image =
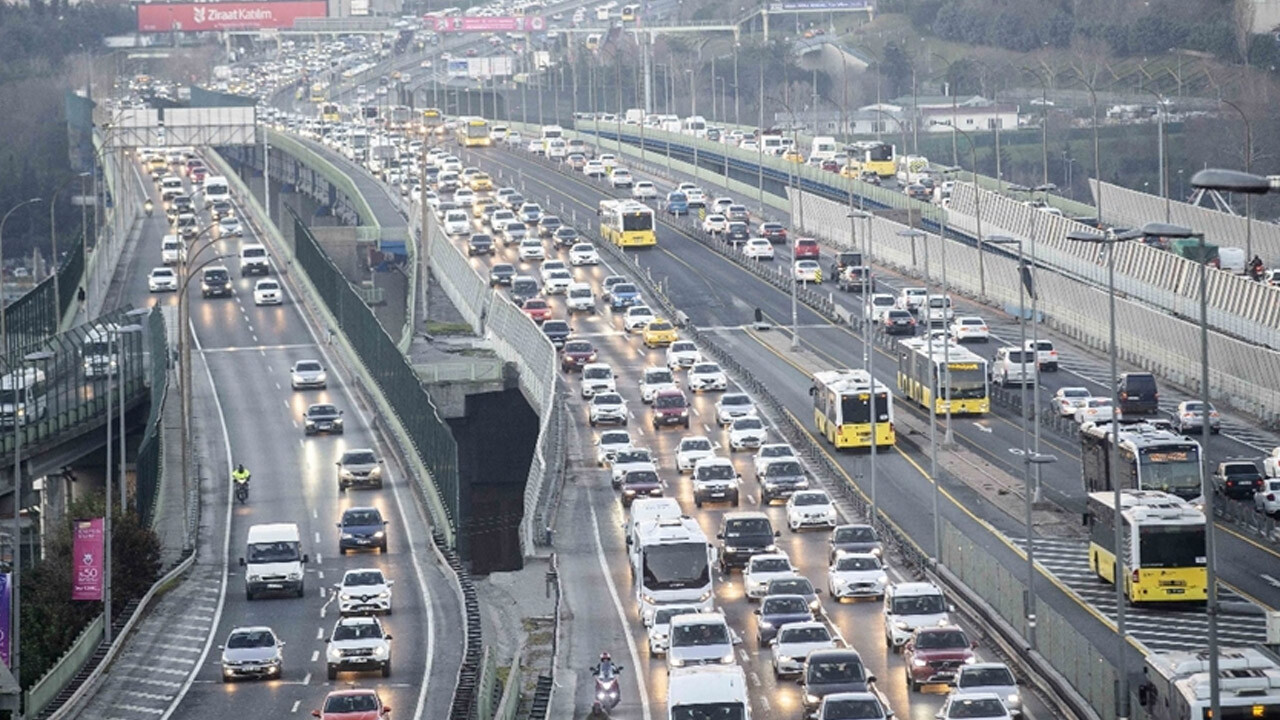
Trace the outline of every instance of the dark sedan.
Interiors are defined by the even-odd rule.
[[[339,550],[341,555],[345,555],[348,550],[369,550],[376,549],[383,553],[387,551],[387,541],[385,528],[386,523],[377,507],[353,507],[346,510],[337,526],[340,532]]]
[[[760,235],[774,244],[783,244],[787,242],[788,234],[786,229],[781,223],[773,222],[766,222],[761,224],[760,229]]]
[[[304,421],[304,432],[307,436],[322,433],[343,434],[343,412],[330,404],[313,404],[308,407],[303,417]]]
[[[468,256],[489,254],[492,255],[496,253],[496,249],[492,237],[487,234],[472,234],[468,241]]]
[[[565,344],[572,332],[572,328],[567,322],[560,320],[549,320],[543,323],[543,332],[557,349],[562,348]]]
[[[517,273],[515,268],[512,264],[506,263],[499,263],[492,266],[489,272],[489,285],[494,286],[503,285],[510,286]]]
[[[579,241],[579,235],[575,229],[571,227],[562,225],[554,231],[554,244],[558,247],[571,247]]]
[[[875,676],[869,675],[857,651],[846,648],[813,651],[808,657],[800,681],[803,688],[802,697],[806,713],[816,712],[824,697],[838,693],[861,692],[874,692]]]
[[[749,226],[743,222],[730,222],[727,226],[723,237],[725,241],[732,245],[746,242],[750,236]]]
[[[849,524],[836,527],[829,537],[830,550],[828,559],[833,562],[838,552],[859,553],[869,553],[879,556],[882,552],[882,544],[877,532],[872,526],[863,524]]]
[[[564,372],[570,372],[574,370],[580,370],[584,365],[597,361],[597,352],[590,342],[583,340],[565,342],[561,356],[561,367]]]
[[[814,616],[805,598],[798,595],[768,595],[761,602],[761,606],[754,612],[758,616],[757,627],[757,639],[760,647],[765,649],[776,636],[778,628],[787,623],[814,621]]]

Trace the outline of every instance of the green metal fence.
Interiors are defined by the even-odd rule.
[[[459,514],[459,481],[456,443],[448,426],[440,415],[416,372],[372,312],[318,243],[303,220],[291,208],[287,208],[293,217],[294,252],[298,262],[338,323],[336,330],[343,332],[399,420],[435,484],[435,489],[449,516],[446,520],[454,528]]]
[[[47,277],[26,293],[4,308],[6,327],[5,345],[0,351],[4,353],[29,350],[59,331],[62,318],[77,294],[84,268],[83,246],[77,243],[57,271],[59,296],[55,306],[54,281],[53,275]]]
[[[154,308],[147,319],[147,336],[149,351],[149,384],[150,406],[143,438],[139,446],[135,463],[136,493],[136,505],[138,513],[143,522],[148,525],[152,522],[160,485],[163,459],[162,429],[160,425],[161,411],[167,395],[167,381],[169,365],[169,350],[165,317],[159,308]]]

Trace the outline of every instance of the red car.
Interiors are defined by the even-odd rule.
[[[786,228],[781,223],[773,222],[765,222],[760,225],[760,235],[774,244],[785,243],[788,236]]]
[[[313,716],[322,720],[380,720],[390,715],[391,707],[383,705],[379,696],[373,690],[356,690],[333,691],[327,695],[322,709],[311,711]]]
[[[794,258],[798,260],[807,258],[812,259],[817,259],[820,255],[820,249],[816,239],[810,238],[798,238],[795,243],[794,250]]]
[[[919,628],[904,649],[904,658],[908,673],[909,686],[912,691],[918,691],[924,684],[953,684],[962,666],[974,661],[976,643],[972,643],[963,630],[955,626]]]
[[[537,323],[541,323],[549,319],[552,315],[552,310],[545,300],[538,298],[530,298],[524,302],[522,309]]]
[[[821,169],[828,172],[839,172],[840,168],[839,163],[833,159],[822,160]]]

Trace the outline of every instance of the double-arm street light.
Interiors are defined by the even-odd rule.
[[[1251,124],[1247,115],[1240,106],[1233,102],[1220,98],[1221,103],[1235,110],[1240,116],[1244,125],[1245,132],[1244,141],[1244,162],[1246,174],[1251,174],[1252,144],[1252,137]],[[1246,238],[1246,262],[1254,257],[1253,253],[1251,228],[1252,222],[1251,201],[1252,193],[1244,192],[1245,200]],[[1167,211],[1165,221],[1169,220]],[[1195,187],[1194,178],[1193,179],[1193,187]]]
[[[863,353],[864,367],[870,379],[871,389],[870,435],[869,472],[871,519],[874,524],[878,516],[876,463],[877,447],[877,419],[878,411],[874,369],[873,327],[874,321],[870,312],[863,312]],[[864,220],[866,224],[863,239],[863,264],[866,269],[866,274],[863,280],[865,292],[874,292],[874,278],[871,271],[871,242],[873,215],[860,209],[855,209],[851,207],[849,211],[851,240],[856,248],[856,220]]]
[[[1167,110],[1168,100],[1164,95],[1148,87],[1141,87],[1142,90],[1152,95],[1157,101],[1158,166],[1159,178],[1158,186],[1164,203],[1164,222],[1169,223],[1171,219],[1171,203],[1168,182],[1168,177],[1166,156],[1165,117]]]
[[[1095,193],[1095,203],[1098,224],[1101,226],[1103,222],[1103,180],[1100,170],[1100,148],[1098,126],[1098,108],[1095,84],[1086,78],[1083,72],[1077,69],[1076,73],[1079,80],[1088,90],[1091,98],[1092,116],[1092,128],[1094,159],[1094,178],[1097,185]],[[1047,171],[1047,155],[1045,161],[1046,173],[1043,183],[1048,184]]]
[[[8,340],[5,307],[7,303],[4,293],[5,284],[3,274],[3,235],[4,227],[11,215],[22,207],[44,201],[37,196],[18,203],[8,210],[0,220],[0,355],[8,352]]]

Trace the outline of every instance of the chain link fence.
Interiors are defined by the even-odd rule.
[[[168,385],[167,380],[170,361],[167,323],[164,314],[159,307],[154,307],[148,316],[146,337],[149,375],[148,381],[150,401],[149,411],[142,440],[139,445],[135,462],[136,494],[136,505],[139,516],[145,524],[150,525],[153,521],[160,484],[162,480],[163,454],[163,433],[160,424],[161,411],[167,396]]]

